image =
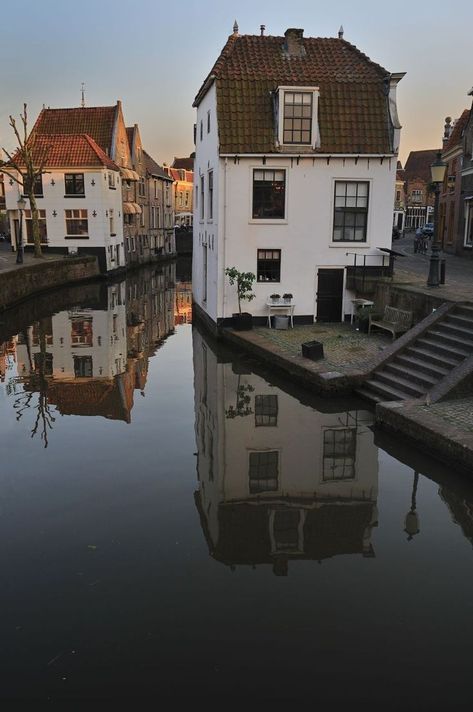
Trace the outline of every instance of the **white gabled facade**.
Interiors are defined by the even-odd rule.
[[[231,287],[224,273],[227,266],[258,275],[254,287],[255,300],[243,305],[254,317],[267,317],[267,301],[272,293],[292,293],[295,306],[294,315],[306,320],[327,320],[321,305],[326,295],[317,296],[334,278],[333,287],[337,294],[331,308],[332,320],[342,320],[351,314],[353,298],[357,296],[346,280],[351,266],[365,263],[372,271],[388,265],[388,256],[378,248],[391,248],[393,196],[395,183],[400,129],[396,107],[396,87],[402,75],[391,75],[386,91],[386,117],[391,139],[391,150],[380,153],[323,153],[323,141],[320,148],[318,109],[323,90],[314,85],[292,87],[282,83],[278,88],[274,112],[275,148],[273,152],[233,153],[221,151],[221,128],[218,124],[218,78],[210,74],[194,103],[197,109],[194,205],[193,301],[216,325],[228,319],[238,310],[235,286]],[[310,146],[282,146],[282,96],[291,89],[311,94],[313,108]],[[335,239],[334,226],[336,192],[341,190],[366,192],[366,226],[363,242]],[[277,171],[278,180],[284,181],[284,213],[273,220],[255,217],[255,181],[262,171]],[[263,260],[268,255],[277,258],[279,274],[277,281],[268,281],[262,268]],[[210,205],[209,173],[213,183],[212,209]],[[330,274],[325,270],[339,270]]]
[[[121,187],[119,172],[105,167],[79,168],[65,166],[64,168],[47,169],[42,176],[42,195],[36,196],[37,206],[40,213],[40,221],[45,225],[46,239],[43,244],[49,252],[57,252],[67,254],[77,251],[98,255],[103,271],[110,271],[124,266],[123,225]],[[21,193],[21,186],[5,176],[5,191],[6,207],[10,223],[10,230],[14,247],[18,238],[19,214],[17,203]],[[83,175],[84,196],[66,196],[65,175]],[[25,247],[32,247],[32,242],[28,240],[29,203],[26,198],[26,209],[23,213],[22,232],[22,242]],[[87,220],[87,232],[82,235],[72,235],[68,229],[71,219]],[[75,212],[71,213],[65,211],[81,211],[80,216]]]

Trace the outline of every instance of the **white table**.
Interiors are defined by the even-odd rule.
[[[351,319],[351,324],[353,324],[353,320],[356,313],[357,308],[362,307],[374,306],[374,302],[369,300],[358,298],[360,299],[355,299],[351,300],[352,304]]]
[[[280,301],[274,302],[270,300],[265,303],[268,308],[268,327],[271,328],[271,316],[280,312],[285,312],[289,316],[290,320],[291,328],[293,328],[293,317],[295,305],[294,301],[286,302],[282,299],[278,300]]]

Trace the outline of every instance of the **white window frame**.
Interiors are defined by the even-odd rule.
[[[249,224],[262,225],[270,224],[271,225],[284,225],[288,224],[288,206],[289,184],[288,186],[289,171],[287,166],[275,165],[271,163],[263,165],[250,165],[249,170]],[[271,218],[267,219],[253,218],[253,178],[255,170],[264,170],[285,171],[285,195],[284,218]]]
[[[473,249],[473,196],[469,196],[469,197],[465,199],[465,220],[464,243],[464,247],[468,249]],[[468,240],[468,228],[471,223],[471,227],[470,240]]]
[[[208,171],[207,189],[208,195],[208,213],[207,222],[213,222],[214,200],[214,183],[213,179],[214,177],[214,173],[213,169]]]
[[[294,152],[299,148],[310,148],[314,149],[320,147],[320,134],[318,122],[318,109],[319,87],[309,86],[280,86],[277,91],[278,101],[278,141],[281,146]],[[283,138],[284,116],[284,95],[286,92],[307,93],[312,93],[312,114],[311,139],[311,143],[291,143],[285,144]]]
[[[373,182],[372,178],[364,177],[357,177],[337,176],[332,178],[331,191],[331,206],[329,230],[329,248],[341,248],[346,249],[347,247],[363,249],[371,247],[371,235],[370,231],[371,215],[371,207],[373,200]],[[335,186],[336,182],[361,182],[369,184],[368,195],[368,204],[366,230],[366,241],[362,242],[350,241],[333,241],[333,232],[335,208]]]

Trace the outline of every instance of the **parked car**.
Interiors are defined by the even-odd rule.
[[[433,236],[434,230],[434,224],[432,223],[426,223],[423,228],[422,230],[422,234],[429,237]]]

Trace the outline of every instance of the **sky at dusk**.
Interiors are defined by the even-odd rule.
[[[194,96],[231,32],[235,18],[241,34],[259,34],[260,24],[266,24],[266,34],[282,35],[288,27],[303,27],[305,36],[335,37],[342,23],[345,30],[345,38],[391,72],[407,72],[398,89],[399,114],[402,125],[401,157],[403,162],[411,149],[433,148],[440,145],[445,115],[456,117],[472,103],[467,94],[473,85],[473,64],[471,57],[473,18],[473,1],[459,0],[454,3],[399,0],[392,2],[381,0],[332,0],[329,4],[310,0],[273,1],[181,0],[177,3],[145,0],[135,3],[122,0],[25,0],[20,4],[0,0],[1,18],[0,64],[2,71],[0,90],[0,145],[10,149],[13,145],[8,120],[9,113],[18,116],[26,100],[32,124],[44,104],[53,108],[76,106],[80,104],[81,81],[86,83],[86,105],[111,105],[121,98],[126,125],[139,124],[145,148],[160,162],[171,162],[174,156],[188,155],[193,150]]]

